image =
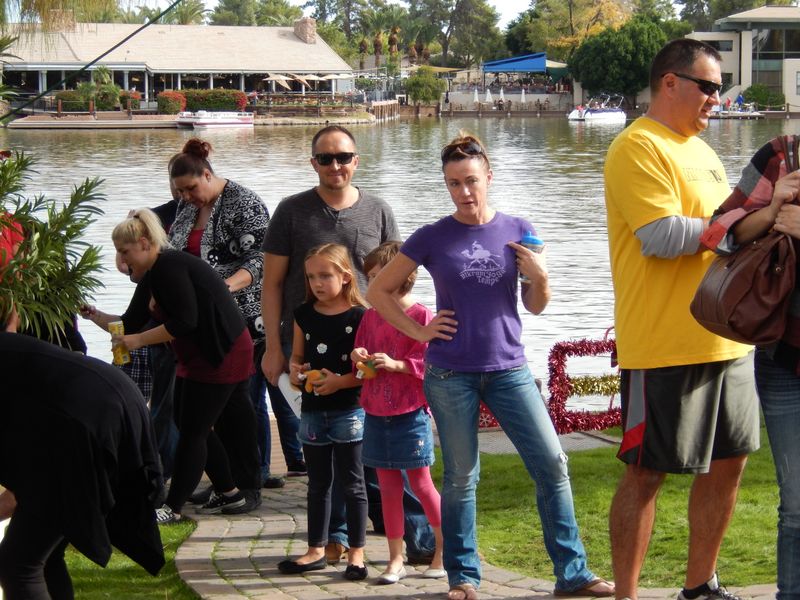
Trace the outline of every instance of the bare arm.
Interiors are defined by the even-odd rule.
[[[289,257],[264,253],[263,282],[261,300],[261,308],[266,338],[266,350],[261,365],[264,375],[271,384],[276,385],[279,375],[286,370],[286,358],[283,353],[280,340],[280,326],[283,298],[283,288],[288,271]]]
[[[17,504],[15,496],[11,490],[5,489],[0,495],[0,521],[10,518],[13,514]]]
[[[82,317],[92,322],[102,329],[108,332],[108,325],[112,322],[121,320],[121,316],[107,313],[101,311],[94,306],[86,305],[80,308],[80,313]]]
[[[797,197],[800,190],[800,171],[795,171],[778,180],[775,185],[772,199],[769,205],[757,211],[752,212],[736,224],[733,228],[734,239],[737,244],[744,244],[759,238],[774,226],[776,230],[784,232],[797,237],[789,230],[793,227],[784,223],[775,223],[781,213],[790,214],[791,210],[787,213],[784,209],[790,209],[788,203],[793,202]]]
[[[118,336],[112,336],[112,342],[117,342],[122,343],[129,350],[135,350],[147,346],[171,341],[175,338],[169,333],[164,325],[160,325],[156,327],[140,333]]]
[[[235,292],[251,285],[253,280],[252,275],[248,269],[241,268],[225,280],[225,282],[230,292]]]
[[[455,313],[451,310],[440,310],[435,317],[429,324],[424,326],[407,315],[398,301],[394,294],[403,284],[418,265],[404,254],[400,253],[393,258],[379,273],[369,286],[367,294],[367,300],[381,315],[388,322],[397,329],[413,339],[424,342],[437,338],[451,341],[453,335],[457,330],[457,321],[451,318]]]
[[[521,288],[522,302],[526,309],[534,315],[540,314],[546,308],[551,296],[546,259],[546,248],[540,253],[536,253],[516,242],[509,242],[508,245],[514,249],[517,255],[517,263],[519,271],[528,278],[529,282],[523,282]]]

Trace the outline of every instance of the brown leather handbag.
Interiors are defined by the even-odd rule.
[[[702,326],[720,336],[739,342],[756,345],[770,344],[781,339],[786,328],[790,298],[795,287],[796,271],[796,260],[794,244],[791,236],[771,230],[764,237],[742,246],[731,255],[716,257],[701,282],[690,306],[691,313]],[[798,165],[798,145],[796,136],[783,136],[782,141],[788,170],[796,170]]]

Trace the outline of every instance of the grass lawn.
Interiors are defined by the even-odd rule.
[[[481,454],[481,479],[478,489],[478,524],[479,548],[489,563],[535,577],[553,580],[552,566],[544,550],[539,517],[535,507],[534,487],[518,456],[504,456]],[[774,583],[776,579],[776,549],[778,492],[766,431],[762,428],[762,448],[750,457],[744,476],[735,513],[722,548],[718,569],[723,583],[730,587],[764,583]],[[624,466],[615,456],[616,447],[569,453],[569,464],[577,517],[588,555],[590,568],[602,577],[612,578],[608,531],[608,509]],[[641,585],[645,587],[682,587],[688,543],[687,503],[691,476],[670,475],[659,496],[654,533],[642,572]],[[441,460],[434,467],[440,483]],[[610,430],[610,434],[619,436],[619,430]]]
[[[176,550],[194,529],[196,525],[191,521],[160,527],[167,563],[161,571],[158,577],[152,577],[142,568],[116,550],[107,568],[101,568],[73,549],[69,549],[66,556],[68,568],[73,580],[76,598],[83,600],[117,599],[134,600],[155,599],[162,600],[195,600],[199,598],[179,577],[175,568],[174,559]]]

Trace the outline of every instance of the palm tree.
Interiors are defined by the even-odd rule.
[[[202,24],[204,20],[204,16],[207,11],[202,0],[184,0],[170,11],[164,18],[167,23],[182,25],[191,25]]]

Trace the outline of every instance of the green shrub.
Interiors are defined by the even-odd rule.
[[[81,94],[75,90],[62,90],[55,93],[56,101],[61,100],[62,104],[62,110],[67,112],[78,111],[88,111],[88,100],[81,96]]]
[[[765,84],[757,83],[745,90],[743,94],[746,102],[755,104],[755,109],[770,109],[781,110],[785,104],[785,97],[782,93],[771,90]]]
[[[247,97],[245,93],[238,90],[231,90],[223,88],[201,90],[193,89],[182,90],[186,98],[186,110],[192,111],[205,110],[211,111],[215,110],[220,111],[243,111],[247,104]]]
[[[158,94],[157,99],[158,112],[161,114],[176,114],[182,111],[186,110],[187,103],[187,99],[183,91],[167,90]]]
[[[141,105],[141,93],[137,91],[124,91],[124,90],[120,92],[119,98],[120,104],[123,110],[128,110],[128,104],[130,101],[130,108],[133,110],[138,110]]]
[[[95,107],[96,110],[102,110],[106,111],[115,109],[119,104],[120,88],[113,84],[105,84],[98,86],[94,97],[96,106]]]

